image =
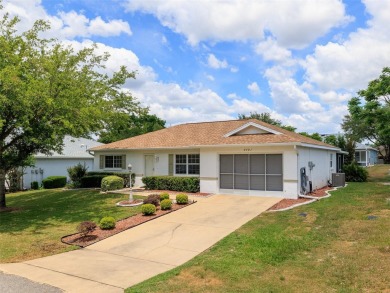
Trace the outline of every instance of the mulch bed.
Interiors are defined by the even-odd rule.
[[[85,247],[109,237],[121,232],[139,225],[146,222],[175,211],[190,205],[196,202],[196,200],[185,205],[180,205],[173,202],[171,210],[164,210],[158,209],[154,215],[148,216],[144,216],[142,213],[117,221],[115,229],[103,230],[98,227],[91,233],[84,237],[79,233],[68,235],[61,238],[61,241],[66,244],[72,245],[76,245],[80,247]]]
[[[295,205],[311,201],[313,199],[305,198],[300,198],[296,199],[283,199],[279,202],[267,210],[272,211],[279,210],[291,207]],[[330,190],[333,188],[331,187],[326,187],[328,186],[315,190],[311,193],[307,194],[309,196],[320,198],[326,196],[326,191]]]

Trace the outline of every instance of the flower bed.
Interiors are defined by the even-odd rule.
[[[173,204],[170,210],[164,210],[158,209],[155,214],[149,216],[145,216],[141,214],[142,213],[121,220],[117,221],[115,228],[108,230],[104,230],[97,228],[92,232],[86,236],[83,236],[79,233],[68,235],[61,238],[61,241],[66,244],[72,245],[76,245],[80,247],[85,247],[109,237],[126,230],[134,227],[151,220],[185,207],[196,202],[192,201],[185,205]]]

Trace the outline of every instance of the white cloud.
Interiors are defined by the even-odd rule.
[[[214,76],[207,74],[205,74],[205,77],[210,81],[215,81],[215,80]]]
[[[104,37],[113,36],[117,36],[123,33],[128,35],[132,34],[129,24],[123,20],[115,19],[109,21],[105,21],[99,16],[93,19],[87,18],[84,14],[73,11],[66,12],[61,10],[57,15],[49,15],[43,7],[40,0],[33,0],[29,1],[19,0],[7,0],[3,2],[4,12],[9,12],[13,16],[17,16],[22,20],[18,25],[18,29],[25,30],[30,28],[37,19],[42,19],[51,23],[51,30],[44,35],[46,35],[60,39],[66,38],[71,39],[75,37],[83,37],[100,36]]]
[[[155,15],[163,25],[178,33],[185,35],[191,45],[195,45],[202,41],[243,41],[253,39],[260,40],[264,38],[264,32],[269,31],[276,37],[282,46],[289,47],[300,47],[305,46],[326,33],[333,27],[339,26],[351,20],[345,13],[345,8],[341,0],[301,0],[279,1],[259,0],[255,1],[249,0],[235,0],[213,1],[204,0],[192,1],[162,0],[147,1],[141,0],[128,0],[126,6],[127,11],[140,11]]]
[[[227,68],[228,66],[228,64],[226,60],[220,60],[213,54],[209,54],[207,61],[209,67],[213,68],[214,69],[220,69]]]
[[[269,61],[276,61],[280,62],[282,61],[286,61],[291,58],[291,51],[287,50],[287,49],[282,47],[277,44],[276,40],[275,40],[271,38],[268,38],[264,41],[259,43],[255,48],[256,53],[262,56],[264,60]]]
[[[260,89],[257,83],[256,82],[252,82],[252,83],[247,86],[247,87],[251,93],[252,95],[256,96],[260,94]]]
[[[325,45],[317,45],[313,54],[308,56],[304,65],[306,70],[306,77],[308,81],[318,86],[319,90],[328,91],[343,89],[353,92],[366,87],[368,82],[379,75],[383,67],[390,65],[390,35],[388,32],[390,9],[390,1],[384,0],[366,0],[365,2],[368,13],[372,15],[372,19],[368,21],[368,27],[364,29],[359,29],[355,32],[351,33],[348,38],[340,43],[330,42]]]

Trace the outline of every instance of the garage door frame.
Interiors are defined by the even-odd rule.
[[[225,190],[255,192],[279,192],[283,191],[283,154],[219,154],[219,188]],[[252,180],[256,178],[256,182]]]

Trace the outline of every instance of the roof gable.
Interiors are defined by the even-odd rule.
[[[268,134],[275,134],[277,135],[282,133],[262,125],[253,122],[249,122],[231,131],[224,135],[224,137],[228,137],[236,135],[249,135]]]

